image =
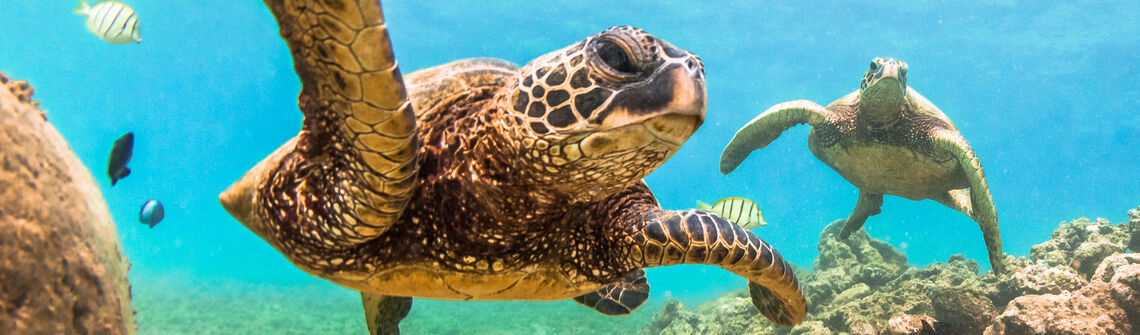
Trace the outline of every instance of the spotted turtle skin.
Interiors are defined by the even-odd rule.
[[[703,66],[698,57],[634,27],[614,27],[519,66],[501,60],[485,58],[460,60],[401,76],[377,1],[300,1],[266,0],[290,49],[302,86],[298,105],[305,117],[300,133],[258,164],[219,196],[229,213],[305,272],[361,292],[369,328],[374,333],[398,333],[398,322],[407,315],[413,298],[468,300],[573,300],[609,315],[627,314],[647,300],[649,287],[643,268],[679,264],[714,264],[747,278],[758,311],[783,326],[801,322],[807,305],[790,266],[769,244],[713,213],[662,210],[642,179],[668,159],[703,122],[707,104]]]

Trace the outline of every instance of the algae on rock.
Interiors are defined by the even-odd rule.
[[[734,291],[691,311],[676,303],[658,315],[657,325],[644,328],[641,334],[729,334],[750,333],[773,334],[918,334],[923,320],[935,325],[937,333],[964,334],[1105,334],[1140,335],[1140,330],[1131,325],[1140,323],[1140,254],[1124,254],[1135,227],[1140,230],[1140,209],[1130,211],[1130,223],[1115,225],[1104,219],[1091,220],[1083,218],[1061,223],[1048,240],[1033,247],[1029,258],[1006,256],[1005,263],[1013,271],[1012,275],[999,276],[991,272],[979,276],[979,263],[954,254],[946,263],[937,263],[918,268],[906,264],[905,255],[884,242],[870,238],[860,230],[847,240],[837,240],[836,235],[843,224],[842,220],[831,223],[820,236],[819,253],[813,273],[796,273],[809,300],[808,317],[796,327],[779,327],[761,317],[752,307],[744,290]]]

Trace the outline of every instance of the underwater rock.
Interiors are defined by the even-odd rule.
[[[1115,335],[1128,335],[1133,331],[1127,315],[1112,296],[1109,284],[1095,281],[1077,291],[1059,294],[1029,295],[1016,298],[1007,306],[1006,310],[995,319],[992,326],[985,331],[985,335],[1020,335],[1024,334],[1073,335],[1092,335],[1096,334]]]
[[[810,320],[812,321],[807,321],[790,329],[787,335],[831,335],[835,333],[829,329],[820,321]]]
[[[700,334],[739,334],[748,333],[753,324],[750,319],[758,316],[758,312],[752,304],[750,295],[744,290],[736,290],[715,299],[701,304],[695,308],[695,313],[703,317],[701,323],[705,325]]]
[[[999,277],[991,271],[979,276],[979,263],[959,254],[951,256],[945,263],[935,263],[919,268],[907,265],[903,254],[889,245],[859,231],[843,242],[835,238],[844,221],[833,222],[821,233],[814,271],[808,272],[797,268],[796,273],[809,300],[809,314],[804,323],[791,328],[775,326],[752,311],[745,289],[730,292],[691,311],[670,310],[668,315],[659,314],[658,318],[676,323],[668,332],[655,331],[667,327],[645,328],[641,334],[719,334],[736,333],[788,335],[795,334],[922,334],[922,320],[934,326],[936,334],[1140,334],[1131,324],[1140,324],[1140,295],[1140,253],[1122,253],[1132,223],[1113,225],[1106,220],[1077,219],[1059,224],[1048,240],[1033,247],[1030,257],[1006,256],[1004,263],[1014,274]],[[1135,209],[1130,215],[1140,215]]]
[[[667,334],[674,335],[721,334],[725,335],[751,333],[757,333],[759,328],[772,327],[770,322],[758,322],[757,318],[762,319],[751,302],[751,298],[746,290],[736,290],[710,301],[704,302],[693,310],[689,310],[680,302],[670,298],[659,312],[648,325],[641,330],[640,334]]]
[[[1134,252],[1140,252],[1140,207],[1128,211],[1129,219],[1129,224],[1130,238],[1128,244],[1128,249]]]
[[[888,322],[888,328],[885,334],[892,335],[905,335],[918,334],[922,329],[923,323],[921,322],[926,321],[929,325],[935,322],[933,318],[925,315],[914,315],[901,313],[891,318]]]
[[[1107,256],[1124,251],[1131,236],[1130,224],[1123,224],[1119,226],[1113,226],[1107,219],[1099,218],[1095,222],[1083,217],[1069,222],[1062,222],[1053,232],[1049,240],[1033,246],[1030,252],[1030,258],[1038,262],[1043,262],[1049,266],[1073,266],[1080,275],[1087,277],[1092,275],[1098,264]]]
[[[1030,294],[1059,294],[1063,292],[1076,290],[1087,284],[1087,281],[1078,274],[1076,270],[1069,266],[1051,267],[1040,265],[1030,265],[1015,272],[1013,276],[1014,287],[1013,288],[1013,295],[1018,296]]]
[[[1140,253],[1124,253],[1122,254],[1116,254],[1104,259],[1098,267],[1091,279],[1106,282],[1111,282],[1118,268],[1131,264],[1140,264]]]
[[[681,302],[674,299],[669,299],[654,317],[651,322],[640,331],[641,334],[680,335],[699,334],[697,331],[700,326],[701,320],[696,314],[685,307]]]
[[[845,220],[837,220],[828,225],[821,234],[818,245],[819,255],[815,262],[813,277],[801,281],[804,292],[810,301],[809,312],[813,305],[825,304],[841,293],[861,283],[872,289],[883,285],[900,275],[908,268],[905,255],[885,242],[871,238],[862,230],[855,232],[846,240],[837,239],[844,225]]]
[[[136,331],[130,301],[127,268],[114,223],[105,202],[93,177],[54,127],[46,121],[45,114],[31,98],[34,89],[25,82],[12,80],[0,72],[0,176],[0,334],[132,334]]]
[[[1140,323],[1140,264],[1129,264],[1118,269],[1112,278],[1111,283],[1112,295],[1128,315],[1130,321],[1134,324]],[[1134,329],[1134,332],[1140,332],[1140,329]]]

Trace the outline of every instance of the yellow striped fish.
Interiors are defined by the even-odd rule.
[[[80,0],[72,13],[86,16],[86,26],[91,33],[104,40],[113,44],[140,43],[138,17],[132,8],[122,2],[114,0],[102,1],[90,6],[86,0]]]
[[[715,202],[711,205],[698,200],[698,210],[702,210],[715,213],[735,223],[745,229],[749,230],[765,226],[766,224],[761,211],[756,203],[748,199],[739,197],[726,197]]]

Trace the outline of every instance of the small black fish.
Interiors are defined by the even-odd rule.
[[[134,140],[133,132],[129,132],[116,140],[109,156],[107,173],[111,180],[112,187],[116,184],[118,180],[127,177],[131,171],[126,165],[130,160],[132,156]]]
[[[139,214],[139,222],[146,224],[151,228],[158,224],[164,217],[164,208],[161,202],[157,200],[149,200],[141,206]]]

